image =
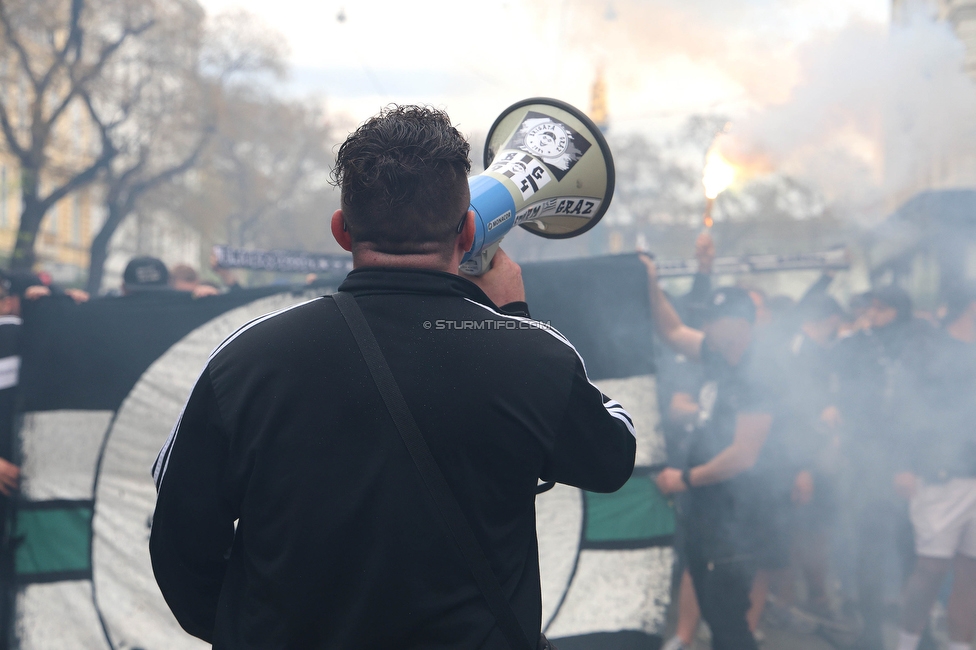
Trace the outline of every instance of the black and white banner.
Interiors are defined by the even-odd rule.
[[[23,484],[13,534],[20,539],[15,560],[19,588],[16,601],[18,647],[24,650],[60,648],[174,650],[209,647],[181,630],[157,589],[150,564],[148,540],[156,494],[149,470],[212,350],[246,321],[311,297],[279,288],[241,290],[196,300],[175,291],[94,300],[78,306],[69,300],[40,300],[25,312],[22,381],[24,407],[20,437]],[[663,461],[664,447],[658,433],[646,273],[635,255],[524,265],[523,274],[533,316],[562,330],[586,360],[589,377],[608,395],[625,406],[633,418],[638,438],[638,472],[618,493],[592,494],[561,485],[539,497],[537,504],[545,631],[564,650],[657,650],[664,627],[672,566],[673,512],[652,482],[647,469]]]

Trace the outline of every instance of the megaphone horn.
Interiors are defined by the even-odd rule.
[[[613,195],[615,178],[612,156],[603,134],[585,114],[567,103],[547,98],[534,98],[521,101],[509,107],[495,121],[488,134],[484,155],[485,172],[468,179],[471,196],[470,210],[475,211],[476,233],[472,249],[462,258],[461,271],[471,275],[482,275],[490,266],[491,259],[506,234],[516,225],[542,237],[557,239],[575,237],[593,228],[607,211]]]

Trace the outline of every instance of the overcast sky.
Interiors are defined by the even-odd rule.
[[[627,131],[647,128],[691,113],[720,111],[729,114],[785,100],[800,74],[794,53],[799,45],[857,23],[880,26],[888,21],[890,0],[414,0],[407,2],[393,0],[200,0],[211,14],[237,6],[252,12],[288,40],[294,90],[322,95],[330,112],[346,114],[353,122],[361,121],[389,102],[423,102],[445,107],[466,132],[484,132],[501,109],[523,97],[554,96],[588,110],[591,84],[599,66],[605,69],[612,128]]]

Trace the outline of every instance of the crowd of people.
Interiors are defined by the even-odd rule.
[[[661,491],[674,495],[678,516],[677,627],[665,649],[691,648],[701,616],[708,624],[714,650],[755,648],[763,639],[762,618],[826,633],[847,646],[884,650],[883,625],[894,617],[898,628],[897,650],[935,647],[928,623],[935,600],[947,597],[947,625],[951,650],[968,649],[976,632],[976,341],[976,290],[964,285],[949,287],[937,314],[915,313],[910,295],[894,285],[854,297],[847,311],[827,293],[833,277],[825,274],[798,302],[739,287],[712,288],[709,272],[715,249],[707,234],[698,238],[699,273],[689,294],[670,298],[659,288],[654,262],[647,258],[651,304],[661,342],[658,355],[658,395],[670,466],[656,477]]]
[[[707,233],[697,241],[698,270],[690,293],[671,297],[660,289],[653,260],[646,258],[652,313],[657,329],[658,398],[669,466],[656,477],[660,490],[674,496],[678,517],[674,636],[665,643],[664,650],[687,650],[704,629],[714,650],[748,650],[762,645],[764,625],[779,624],[810,632],[817,629],[851,647],[884,650],[883,625],[894,618],[898,628],[898,650],[935,647],[929,623],[934,602],[944,600],[951,650],[968,649],[976,631],[976,298],[976,288],[953,286],[936,314],[916,312],[909,294],[894,285],[853,297],[846,310],[828,292],[834,276],[825,273],[798,301],[736,286],[713,288],[710,271],[716,248]],[[87,302],[85,292],[59,289],[46,277],[8,272],[0,284],[0,401],[16,386],[16,343],[22,301],[52,296]],[[199,298],[222,293],[185,264],[170,268],[154,257],[137,257],[127,265],[118,294],[123,297],[178,290]],[[0,495],[17,488],[19,469],[8,461],[11,449],[0,449]],[[216,269],[227,290],[238,286],[230,272]]]

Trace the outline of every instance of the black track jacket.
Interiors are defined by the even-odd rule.
[[[506,644],[460,552],[438,514],[370,376],[353,337],[332,299],[324,297],[258,319],[240,329],[214,352],[153,468],[158,494],[150,541],[153,571],[165,599],[184,629],[222,649],[389,649],[506,648]],[[539,477],[599,492],[617,491],[632,474],[636,445],[630,416],[589,382],[577,352],[560,334],[526,318],[504,314],[474,284],[458,276],[435,271],[365,268],[353,271],[339,289],[355,295],[416,420],[530,639],[539,636],[541,599],[534,499]]]

